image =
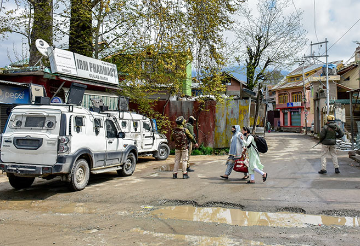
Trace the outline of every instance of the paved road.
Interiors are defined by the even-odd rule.
[[[269,179],[263,184],[260,174],[256,176],[256,184],[245,184],[240,173],[232,173],[229,180],[222,180],[219,176],[224,173],[226,156],[200,156],[192,157],[193,167],[196,171],[190,174],[190,179],[186,180],[181,179],[173,180],[169,171],[173,158],[158,163],[151,158],[142,158],[138,164],[135,174],[131,177],[121,178],[112,173],[92,176],[87,188],[79,192],[69,192],[60,180],[37,180],[31,188],[18,191],[13,190],[8,183],[5,176],[0,175],[0,245],[136,245],[358,245],[359,238],[360,184],[360,169],[358,164],[349,159],[346,153],[339,153],[340,174],[335,174],[330,159],[328,165],[328,173],[321,176],[317,172],[320,168],[320,146],[310,149],[316,142],[313,138],[299,134],[283,133],[266,134],[270,151],[261,157]]]

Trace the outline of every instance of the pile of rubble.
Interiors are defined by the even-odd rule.
[[[337,139],[336,142],[336,149],[342,151],[351,151],[352,149],[352,145],[350,141],[344,141],[341,139]],[[357,147],[356,145],[354,151],[355,150],[359,149],[357,148],[356,147]]]

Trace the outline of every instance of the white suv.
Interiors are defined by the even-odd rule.
[[[151,120],[143,115],[131,112],[113,111],[106,111],[106,113],[115,117],[119,123],[121,131],[125,133],[126,137],[134,140],[138,150],[139,156],[143,156],[150,155],[154,156],[158,160],[163,160],[167,159],[170,153],[170,149],[168,145],[168,141],[165,135],[157,132],[155,123]]]
[[[88,182],[90,173],[99,173],[111,171],[116,171],[121,176],[127,176],[132,175],[135,169],[138,153],[137,148],[132,139],[125,139],[125,135],[121,130],[116,118],[109,114],[95,113],[79,106],[67,105],[28,105],[24,106],[18,106],[13,109],[8,119],[4,133],[2,133],[0,170],[6,172],[10,183],[14,188],[19,189],[31,186],[36,176],[47,179],[60,176],[63,181],[68,181],[71,190],[83,190]]]

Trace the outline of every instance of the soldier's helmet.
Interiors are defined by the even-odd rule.
[[[335,119],[334,115],[328,115],[327,117],[327,121],[334,121]]]
[[[178,116],[180,117],[177,117],[175,121],[177,125],[183,125],[185,120],[183,116]]]

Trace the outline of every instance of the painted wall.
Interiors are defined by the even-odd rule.
[[[186,78],[184,82],[183,83],[183,88],[182,93],[187,96],[192,96],[191,88],[192,82],[192,65],[191,61],[188,61],[186,68]]]
[[[359,70],[359,66],[355,68],[342,75],[341,74],[340,83],[341,84],[345,86],[349,87],[353,89],[356,89],[360,87],[359,76],[360,78]],[[345,80],[348,78],[349,78],[349,80]]]

